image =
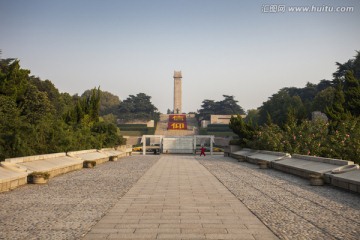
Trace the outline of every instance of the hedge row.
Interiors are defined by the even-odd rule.
[[[233,132],[230,128],[226,127],[228,128],[217,128],[213,127],[215,128],[207,128],[207,131],[210,132]]]
[[[208,128],[211,127],[216,127],[225,128],[229,128],[229,125],[227,124],[208,124],[207,128],[208,126]]]
[[[147,127],[147,124],[118,124],[118,127],[121,128],[136,127]]]
[[[147,132],[148,130],[148,128],[146,127],[119,127],[120,129],[120,131],[143,131]]]
[[[123,135],[153,135],[155,133],[155,129],[154,127],[150,127],[148,128],[144,128],[138,129],[140,128],[135,129],[129,128],[122,128],[120,129],[120,133]]]

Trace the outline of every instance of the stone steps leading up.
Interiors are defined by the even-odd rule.
[[[169,115],[165,114],[161,114],[160,116],[160,120],[157,124],[155,135],[172,136],[190,136],[197,135],[198,133],[197,120],[193,117],[187,117],[187,130],[169,130],[167,129],[168,125],[168,121]]]

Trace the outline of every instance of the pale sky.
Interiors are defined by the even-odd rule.
[[[10,57],[19,59],[22,67],[31,70],[31,74],[52,81],[60,92],[76,93],[81,94],[86,90],[99,86],[103,90],[119,96],[121,100],[141,92],[151,96],[154,104],[163,113],[173,106],[173,70],[182,71],[183,77],[183,112],[196,111],[204,99],[221,100],[223,94],[235,96],[241,106],[246,110],[258,107],[282,87],[304,87],[307,82],[317,83],[323,79],[331,79],[332,74],[336,69],[335,62],[345,62],[356,54],[355,50],[360,50],[360,1],[273,1],[209,0],[75,0],[0,0],[0,47],[3,59]],[[314,12],[290,12],[291,6],[314,7]],[[336,11],[336,7],[354,7],[352,12],[329,12],[329,7]]]

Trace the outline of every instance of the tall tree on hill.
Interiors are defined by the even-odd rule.
[[[340,80],[338,80],[338,81],[335,88],[334,99],[333,104],[325,109],[325,112],[330,119],[334,122],[334,125],[336,125],[342,120],[346,118],[347,113],[345,109],[344,110],[345,98],[343,90],[343,86]]]
[[[210,120],[210,115],[216,113],[216,104],[214,100],[209,100],[207,99],[202,102],[201,108],[202,109],[198,110],[200,119],[198,120]]]
[[[245,114],[245,112],[242,107],[237,104],[239,102],[233,98],[235,97],[233,96],[227,95],[223,95],[224,99],[224,100],[218,102],[217,105],[216,114],[224,114],[228,115],[235,114]]]
[[[348,71],[345,76],[345,84],[346,88],[344,89],[345,99],[345,105],[352,115],[356,116],[360,116],[360,82],[354,76],[352,71]]]
[[[215,102],[214,100],[209,100],[207,99],[202,102],[201,108],[198,112],[197,116],[198,120],[210,120],[210,115],[216,115],[214,114],[223,115],[232,115],[241,114],[239,115],[245,114],[245,112],[242,107],[238,105],[238,101],[234,99],[234,96],[227,95],[223,95],[224,99],[220,101]]]
[[[312,102],[312,111],[318,111],[325,112],[326,108],[327,108],[333,105],[335,92],[335,88],[333,87],[329,87],[325,89],[317,93],[317,94]]]
[[[136,95],[129,95],[129,97],[122,102],[121,103],[119,109],[119,113],[120,119],[127,120],[138,119],[145,120],[149,120],[153,119],[156,121],[158,121],[160,117],[160,113],[159,113],[157,108],[151,103],[151,97],[147,95],[144,93],[139,93],[135,96]]]
[[[104,116],[108,114],[111,114],[118,115],[118,109],[121,101],[120,101],[119,97],[109,92],[100,90],[101,97],[100,100],[100,113],[99,111],[100,116]],[[80,96],[85,97],[90,97],[92,93],[92,90],[87,90]]]
[[[269,114],[274,124],[281,126],[286,122],[287,115],[290,109],[292,109],[297,119],[302,119],[306,118],[306,111],[303,103],[301,99],[298,95],[292,96],[288,93],[288,88],[283,88],[269,98],[269,100],[263,103],[259,110],[259,121],[261,125],[266,123]]]
[[[6,59],[0,59],[0,93],[14,98],[17,104],[20,104],[24,99],[24,95],[26,91],[29,84],[29,80],[28,82],[30,72],[29,70],[21,69],[20,65],[18,60]]]
[[[54,112],[54,109],[49,100],[46,93],[38,91],[36,87],[33,85],[29,85],[24,95],[24,100],[20,106],[21,112],[21,113],[30,124],[36,124],[43,119],[51,114],[51,116]]]
[[[337,70],[334,74],[333,72],[334,79],[344,80],[346,75],[348,71],[353,71],[354,76],[356,79],[360,79],[360,51],[356,51],[356,56],[352,59],[350,59],[346,62],[342,64],[338,62],[336,62],[337,68]]]

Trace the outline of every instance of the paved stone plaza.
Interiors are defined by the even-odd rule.
[[[140,180],[92,229],[84,239],[250,239],[277,239],[274,234],[208,171],[192,156],[164,155]]]
[[[0,194],[0,239],[253,239],[360,239],[360,195],[327,186],[318,187],[310,186],[306,180],[270,169],[260,169],[255,165],[247,163],[239,163],[234,159],[218,156],[195,157],[191,155],[150,155],[126,157],[116,162],[108,162],[97,166],[93,169],[83,169],[54,178],[46,185],[26,185],[12,191]]]

